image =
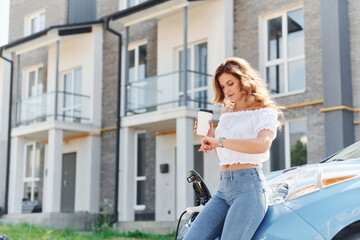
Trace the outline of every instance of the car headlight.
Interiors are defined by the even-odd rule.
[[[335,162],[327,165],[317,164],[311,165],[307,165],[288,170],[286,170],[279,176],[267,181],[269,193],[269,205],[275,205],[310,193],[352,178],[360,176],[360,164],[346,164]]]

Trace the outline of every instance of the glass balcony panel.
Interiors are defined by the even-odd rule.
[[[146,79],[127,84],[126,91],[127,96],[126,101],[126,115],[138,114],[152,111],[173,109],[183,105],[184,93],[181,86],[182,80],[185,74],[181,71],[176,71],[170,73],[146,78]],[[193,71],[187,71],[188,82],[187,97],[189,107],[199,108],[200,107],[205,107],[209,104],[208,93],[208,86],[212,86],[211,82],[212,80],[211,75]]]
[[[44,94],[28,98],[22,99],[18,101],[18,106],[17,125],[27,125],[39,122],[43,122],[49,120],[53,120],[55,116],[55,92],[44,93]],[[85,95],[63,92],[58,92],[57,116],[57,120],[62,121],[84,123],[90,123],[90,97]]]
[[[58,120],[66,121],[67,122],[86,123],[90,123],[90,115],[89,111],[90,101],[90,97],[80,94],[65,92],[59,92],[58,95],[59,102],[58,103]],[[61,103],[62,99],[66,99],[66,103],[65,105],[63,101]]]

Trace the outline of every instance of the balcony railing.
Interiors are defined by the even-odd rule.
[[[138,81],[131,82],[126,85],[126,96],[125,113],[126,115],[137,114],[160,110],[172,109],[183,105],[184,95],[183,85],[184,73],[183,71],[176,71],[170,73],[151,77]],[[187,106],[195,108],[207,108],[209,104],[211,104],[208,98],[208,90],[211,85],[211,75],[188,70],[187,73]]]
[[[17,113],[16,126],[23,125],[27,125],[39,122],[43,122],[49,120],[55,120],[55,92],[48,92],[40,95],[18,100],[17,103]],[[90,101],[90,97],[84,95],[72,93],[64,92],[58,92],[57,95],[58,100],[57,109],[57,120],[62,121],[71,122],[86,123],[90,123],[90,116],[89,111]]]

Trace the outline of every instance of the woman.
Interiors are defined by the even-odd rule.
[[[268,90],[257,72],[244,59],[234,57],[225,60],[217,68],[213,77],[214,103],[224,105],[216,131],[214,132],[212,122],[207,136],[203,137],[199,151],[209,151],[214,150],[220,161],[221,170],[220,183],[218,190],[200,213],[185,236],[185,239],[197,240],[214,239],[220,235],[223,240],[236,239],[250,240],[266,214],[267,206],[266,182],[261,169],[262,163],[269,158],[269,149],[279,126],[278,116],[283,116],[281,109],[271,98]],[[197,119],[193,130],[196,132],[197,124]]]

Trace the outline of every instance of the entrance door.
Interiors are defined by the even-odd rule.
[[[75,191],[75,187],[76,159],[76,153],[72,153],[68,154],[63,154],[62,173],[61,199],[61,212],[66,213],[73,213],[74,211]]]

